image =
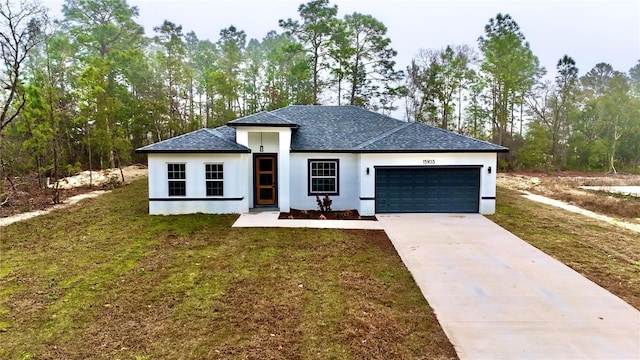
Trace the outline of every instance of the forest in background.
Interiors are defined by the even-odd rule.
[[[36,173],[42,187],[45,177],[57,178],[85,169],[113,168],[145,159],[134,152],[136,148],[201,128],[220,126],[238,117],[295,104],[356,105],[411,121],[423,122],[509,147],[511,151],[499,160],[502,168],[534,170],[570,170],[612,172],[640,172],[640,61],[632,69],[616,69],[602,62],[580,77],[576,61],[567,54],[558,60],[556,69],[543,69],[514,18],[506,14],[496,14],[478,34],[478,44],[452,44],[442,49],[425,48],[416,40],[416,55],[407,68],[400,68],[385,25],[370,15],[355,12],[338,18],[338,8],[327,0],[312,0],[292,10],[293,18],[284,16],[263,39],[248,39],[244,31],[233,26],[221,29],[218,39],[201,39],[193,32],[184,33],[181,25],[167,20],[153,28],[153,37],[145,36],[145,29],[136,22],[139,10],[123,0],[64,0],[61,19],[53,19],[40,1],[0,0],[0,45],[3,59],[0,75],[0,203],[7,199],[14,178]]]

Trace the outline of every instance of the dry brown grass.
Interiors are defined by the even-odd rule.
[[[587,176],[571,176],[567,173],[563,176],[551,176],[543,174],[528,175],[512,174],[499,176],[498,183],[509,188],[524,190],[558,200],[598,213],[632,222],[640,223],[640,197],[611,194],[603,191],[596,191],[582,190],[580,186],[640,186],[640,176],[635,175]]]

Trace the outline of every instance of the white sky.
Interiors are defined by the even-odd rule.
[[[339,18],[354,11],[372,15],[386,25],[393,48],[398,51],[397,63],[399,69],[405,69],[420,48],[442,48],[448,45],[466,44],[477,48],[477,38],[483,34],[484,27],[497,13],[510,14],[519,25],[534,53],[552,77],[555,73],[555,64],[565,53],[574,58],[582,75],[599,62],[609,63],[617,70],[626,72],[640,60],[640,0],[591,0],[587,1],[569,0],[493,0],[332,0],[330,4],[338,4]],[[138,21],[145,29],[148,36],[154,35],[152,28],[167,20],[183,26],[184,34],[193,30],[200,39],[209,39],[215,42],[221,29],[233,25],[246,32],[248,38],[262,39],[270,29],[280,32],[278,19],[297,18],[297,8],[304,0],[130,0],[129,5],[138,6],[140,14]],[[45,0],[45,5],[51,9],[54,16],[59,17],[62,0]]]

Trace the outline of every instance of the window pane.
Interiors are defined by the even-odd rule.
[[[335,186],[335,178],[313,178],[312,181],[312,192],[328,192],[328,193],[336,191]]]
[[[260,184],[258,185],[273,185],[273,176],[270,174],[260,174],[259,178]]]
[[[273,160],[271,159],[259,159],[259,170],[262,171],[272,171],[273,169]]]
[[[310,175],[310,191],[316,193],[337,193],[338,160],[331,160],[329,161],[310,161],[310,167],[309,171]]]
[[[261,188],[259,192],[259,199],[264,200],[271,200],[273,197],[273,189],[271,188]]]
[[[205,171],[205,175],[207,180],[222,180],[223,178],[223,165],[221,164],[206,164]]]
[[[186,165],[184,164],[167,164],[168,166],[168,179],[186,179]]]
[[[184,181],[169,181],[168,184],[168,190],[169,196],[185,196],[186,194],[186,182]]]
[[[207,181],[206,184],[206,190],[207,196],[223,196],[223,182],[221,181]]]

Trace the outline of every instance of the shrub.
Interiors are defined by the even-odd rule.
[[[331,211],[332,200],[329,197],[326,193],[322,199],[316,193],[316,203],[317,201],[319,211],[323,212],[327,212]]]

